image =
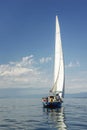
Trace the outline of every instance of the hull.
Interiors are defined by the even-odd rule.
[[[62,106],[62,102],[43,102],[43,107],[46,108],[61,108]]]

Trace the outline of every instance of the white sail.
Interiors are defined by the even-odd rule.
[[[54,67],[54,85],[52,89],[52,93],[59,93],[60,97],[63,97],[64,93],[64,67],[63,54],[61,41],[60,30],[58,19],[57,15],[56,17],[56,26],[55,41],[55,59],[54,64],[55,62]]]

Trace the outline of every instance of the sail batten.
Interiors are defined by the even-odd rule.
[[[58,18],[56,15],[56,25],[55,40],[55,51],[54,66],[54,85],[52,89],[52,93],[59,93],[62,98],[64,94],[64,65],[63,56],[62,45],[61,41],[60,28],[58,20]]]

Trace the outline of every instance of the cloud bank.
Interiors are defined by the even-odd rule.
[[[33,55],[29,55],[31,56],[21,57],[23,58],[19,61],[14,62],[12,61],[7,64],[1,64],[0,67],[0,88],[13,87],[33,87],[37,86],[38,87],[45,86],[50,82],[48,78],[49,77],[45,78],[47,76],[43,76],[45,75],[43,71],[39,69],[40,68],[35,66],[36,62],[34,59],[34,56]],[[47,57],[48,58],[40,58],[45,60],[43,62],[47,63],[49,62],[51,58]]]

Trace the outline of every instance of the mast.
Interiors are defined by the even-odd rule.
[[[55,49],[54,64],[54,85],[52,89],[52,93],[59,93],[60,96],[63,97],[64,93],[63,89],[64,91],[64,65],[63,56],[62,45],[61,41],[60,28],[58,20],[58,18],[56,15],[56,25],[55,40]]]

